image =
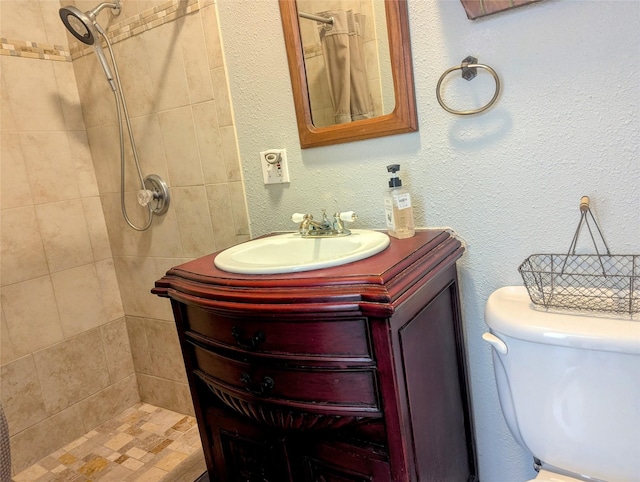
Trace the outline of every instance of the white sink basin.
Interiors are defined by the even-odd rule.
[[[214,261],[215,266],[225,271],[244,274],[270,274],[299,272],[337,266],[367,258],[380,252],[388,246],[390,241],[386,234],[374,231],[353,229],[348,237],[303,238],[297,233],[290,233],[252,240],[227,249],[219,254]]]

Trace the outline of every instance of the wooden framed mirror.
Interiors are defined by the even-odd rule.
[[[392,111],[377,116],[333,125],[318,126],[313,122],[303,43],[301,35],[298,5],[296,0],[279,0],[285,41],[301,147],[306,148],[342,143],[409,132],[418,131],[409,30],[407,4],[406,0],[383,0],[387,29],[390,69],[393,82],[394,104]]]

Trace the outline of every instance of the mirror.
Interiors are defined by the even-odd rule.
[[[366,139],[414,131],[418,130],[414,91],[407,8],[406,0],[383,0],[386,24],[386,38],[381,38],[379,43],[383,45],[388,42],[388,77],[392,78],[392,87],[386,88],[393,93],[394,100],[387,99],[392,95],[386,94],[387,100],[374,102],[373,116],[342,116],[339,123],[326,122],[317,115],[315,124],[310,99],[309,85],[315,81],[307,76],[307,71],[312,76],[317,77],[318,73],[312,70],[311,64],[305,64],[304,47],[301,31],[301,22],[310,22],[303,29],[314,28],[322,37],[323,23],[309,18],[321,13],[320,17],[330,17],[336,10],[327,13],[319,12],[317,7],[311,11],[305,10],[303,0],[279,0],[285,41],[301,147],[307,148]],[[386,85],[391,83],[384,81],[384,67],[379,73],[378,83],[383,93]],[[343,25],[345,12],[338,12],[339,18],[331,17],[338,27]],[[387,56],[385,48],[379,50],[381,59]],[[342,0],[346,3],[360,3],[353,0]],[[352,24],[354,19],[348,18],[347,23]],[[299,13],[304,13],[306,18],[300,18]],[[380,65],[386,64],[381,60]],[[383,105],[389,106],[386,110]]]

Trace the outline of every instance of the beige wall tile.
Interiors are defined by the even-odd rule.
[[[157,114],[153,114],[132,119],[132,125],[139,159],[144,176],[152,173],[160,176],[167,182],[169,181],[162,136],[159,120]],[[137,189],[140,184],[139,179],[134,189]]]
[[[231,126],[233,123],[233,118],[230,101],[226,74],[225,69],[222,67],[211,69],[211,76],[214,93],[214,97],[216,104],[216,109],[219,126]]]
[[[124,317],[106,324],[101,327],[102,338],[111,384],[122,379],[134,374],[134,368],[127,330],[126,322]]]
[[[90,127],[86,130],[96,178],[100,194],[116,193],[120,192],[120,156],[118,126],[115,124],[108,124],[95,127]]]
[[[71,130],[84,130],[85,126],[77,87],[75,77],[73,65],[71,62],[63,62],[55,61],[51,63],[57,84],[58,91],[65,123],[66,129]],[[58,23],[62,23],[58,16]]]
[[[227,178],[227,170],[225,165],[220,134],[215,107],[215,102],[211,101],[198,104],[192,106],[192,109],[196,131],[197,143],[200,156],[205,184],[210,184],[226,182]]]
[[[80,401],[105,388],[109,385],[109,376],[99,328],[78,335],[68,340],[33,354],[42,389],[45,407],[50,414],[56,413]]]
[[[146,10],[160,6],[168,2],[165,0],[127,0],[127,2],[131,2],[136,4],[140,14]]]
[[[9,103],[18,130],[22,132],[57,131],[66,129],[61,105],[57,91],[57,85],[53,71],[52,62],[48,62],[20,57],[0,56],[0,68],[2,69],[9,98]],[[4,7],[2,17],[4,20]]]
[[[184,17],[184,27],[180,32],[180,40],[181,50],[184,62],[189,97],[191,104],[207,101],[213,99],[213,91],[208,60],[204,35],[202,24],[201,15],[191,15]]]
[[[103,194],[101,196],[101,202],[108,234],[111,251],[113,256],[122,256],[127,254],[127,247],[125,243],[126,239],[125,223],[122,217],[120,202],[120,195],[115,193]]]
[[[186,375],[176,327],[174,322],[163,321],[154,319],[145,319],[144,324],[149,351],[150,359],[150,374],[157,377],[183,383],[187,383]]]
[[[173,267],[188,262],[194,258],[154,258],[154,263],[156,267],[156,272],[159,276],[155,279],[159,279]],[[165,298],[158,298],[161,302],[162,312],[155,318],[167,321],[174,322],[174,318],[169,300]]]
[[[52,452],[80,437],[85,433],[80,406],[75,405],[40,422],[17,434],[11,438],[12,464],[16,473],[21,471]]]
[[[170,180],[173,187],[198,185],[203,184],[203,178],[196,137],[191,107],[184,107],[158,113],[159,117]]]
[[[138,374],[151,374],[151,361],[145,327],[145,322],[144,318],[131,316],[126,316],[126,324],[135,371]]]
[[[145,42],[143,38],[146,34],[132,37],[115,45],[114,50],[117,61],[129,113],[133,117],[148,115],[156,111],[156,101],[154,94],[153,75],[149,65],[150,64],[145,47]],[[157,54],[162,55],[159,48]],[[170,68],[165,64],[165,69]],[[179,65],[180,70],[184,69]]]
[[[118,256],[180,256],[182,252],[175,210],[171,206],[166,214],[160,217],[154,216],[153,224],[151,228],[143,232],[136,231],[129,227],[124,220],[121,209],[120,194],[102,195],[102,202],[113,255]],[[129,217],[134,224],[142,227],[147,221],[147,210],[140,207],[136,200],[136,193],[126,193],[126,204]]]
[[[67,131],[70,152],[74,167],[79,191],[81,197],[87,197],[99,195],[98,187],[86,130],[82,129],[83,130]]]
[[[72,157],[68,138],[66,132],[60,131],[58,132],[40,132],[24,133],[20,135],[20,139],[31,188],[31,193],[36,204],[79,198],[79,192],[74,162]]]
[[[58,11],[60,6],[58,2],[54,2],[50,0],[40,0],[40,4],[46,36],[46,42],[50,44],[66,46],[68,44],[67,31],[60,19]],[[60,3],[67,4],[66,2],[60,2]]]
[[[62,341],[63,335],[52,284],[49,275],[8,286],[3,287],[0,293],[5,319],[14,350],[17,356],[33,352]]]
[[[206,186],[207,196],[209,204],[209,208],[214,234],[217,251],[236,244],[236,232],[234,224],[229,222],[228,214],[232,212],[230,195],[227,184],[215,184]]]
[[[156,280],[160,278],[165,273],[158,273],[153,258],[121,257],[115,257],[114,260],[124,308],[127,315],[161,319],[166,319],[167,301],[150,293]]]
[[[148,31],[142,36],[149,68],[149,75],[154,88],[154,97],[156,109],[161,111],[189,105],[189,93],[182,54],[178,39],[185,27],[185,18],[183,17]]]
[[[181,243],[183,250],[183,255],[189,257],[200,257],[215,251],[215,241],[210,217],[208,211],[209,207],[204,186],[195,186],[191,187],[180,187],[172,188],[172,199],[177,218]]]
[[[138,5],[138,0],[123,0],[121,4],[122,6],[122,10],[119,16],[109,15],[107,20],[104,21],[109,25],[116,23],[135,15],[141,11]],[[93,8],[95,5],[92,0],[87,0],[90,6],[87,8]]]
[[[235,131],[235,127],[231,125],[232,126],[226,126],[220,127],[220,131],[227,176],[228,181],[242,181],[240,162]]]
[[[5,85],[4,74],[1,67],[0,69],[0,100],[2,107],[0,110],[0,129],[3,133],[14,132],[18,131],[15,118],[13,114],[8,92]]]
[[[141,401],[154,405],[166,408],[173,411],[193,416],[193,405],[187,384],[176,382],[142,374],[137,375]]]
[[[106,224],[100,198],[96,196],[82,199],[82,204],[86,223],[94,260],[101,260],[110,259],[112,256]]]
[[[15,134],[2,132],[0,140],[0,204],[3,209],[29,205],[33,203],[30,187],[20,141],[19,137]],[[2,104],[3,111],[5,104]]]
[[[0,18],[0,29],[3,38],[18,39],[42,42],[46,42],[46,34],[39,2],[38,0],[2,0],[2,15]]]
[[[0,254],[0,278],[3,285],[12,284],[48,274],[48,268],[35,210],[33,206],[24,207],[2,210],[2,229],[0,233]]]
[[[67,339],[100,326],[108,321],[99,282],[94,264],[90,263],[79,267],[57,272],[51,275],[64,335]]]
[[[105,77],[96,55],[92,54],[78,58],[73,63],[77,87],[81,101],[81,105],[84,121],[87,128],[100,126],[117,123],[117,117],[115,105],[115,100],[108,82]]]
[[[93,255],[81,199],[76,200],[37,205],[36,210],[48,263],[51,273],[87,264],[93,262]]]
[[[0,364],[4,365],[18,358],[14,351],[7,325],[5,319],[4,311],[1,305],[0,306]]]
[[[148,253],[151,240],[150,237],[141,236],[127,225],[123,217],[121,205],[121,199],[120,194],[113,194],[101,195],[102,204],[113,256],[133,256],[140,252]],[[132,221],[144,224],[144,220],[139,215],[139,209],[127,202],[128,213],[131,215]]]
[[[119,319],[124,316],[124,312],[113,259],[109,258],[95,263],[95,265],[106,314],[106,319],[110,321]]]
[[[250,235],[246,199],[243,182],[231,182],[229,185],[229,191],[234,223],[237,235]]]
[[[84,426],[86,432],[92,430],[101,424],[118,415],[140,401],[136,377],[133,373],[79,403],[81,409]]]
[[[40,384],[36,373],[34,361],[31,355],[29,355],[2,366],[0,370],[2,408],[5,413],[9,427],[9,434],[13,435],[43,420],[47,415],[44,404]]]
[[[224,66],[224,60],[219,29],[216,7],[213,5],[202,9],[202,19],[209,65],[210,69],[213,69]]]

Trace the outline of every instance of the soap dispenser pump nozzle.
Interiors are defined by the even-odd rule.
[[[387,167],[387,171],[391,173],[392,175],[389,181],[389,187],[391,188],[398,187],[402,186],[402,182],[400,178],[398,177],[397,173],[400,169],[400,165],[398,164],[393,164],[388,166]]]

